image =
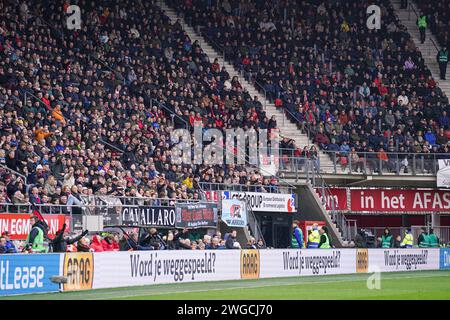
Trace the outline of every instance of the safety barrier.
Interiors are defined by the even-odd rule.
[[[0,256],[0,295],[5,295],[84,290],[119,287],[174,283],[283,277],[362,273],[408,271],[450,269],[450,249],[444,248],[414,249],[287,249],[265,250],[217,250],[195,251],[150,251],[52,254],[20,254]],[[55,275],[61,284],[51,282]]]

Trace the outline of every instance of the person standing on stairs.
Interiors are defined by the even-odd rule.
[[[408,5],[408,0],[401,0],[401,4],[400,9],[407,9]]]
[[[422,14],[418,16],[417,23],[419,29],[420,35],[420,39],[422,45],[425,41],[426,36],[427,20],[426,15]]]
[[[440,51],[438,52],[437,57],[437,61],[439,65],[440,73],[440,79],[442,80],[446,80],[446,72],[448,60],[448,52],[447,48],[443,47],[442,47]]]

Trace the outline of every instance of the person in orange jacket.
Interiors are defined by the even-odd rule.
[[[53,133],[49,132],[48,127],[44,127],[46,128],[40,128],[34,131],[36,141],[40,141],[54,134]]]
[[[66,121],[62,113],[60,105],[56,105],[52,112],[52,115],[55,120],[61,122],[62,125],[64,126],[66,123]]]

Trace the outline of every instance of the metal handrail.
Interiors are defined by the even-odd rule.
[[[19,172],[8,167],[6,165],[0,164],[0,168],[2,168],[11,172],[16,175],[20,176],[23,180],[25,184],[27,184],[27,180],[26,176],[20,173]]]
[[[125,151],[119,148],[104,140],[100,137],[99,137],[98,141],[117,151],[121,153],[125,153]]]
[[[253,185],[235,184],[229,185],[231,184],[221,183],[203,182],[199,182],[199,183],[204,191],[223,191],[227,190],[234,191],[257,192],[262,192],[255,189],[265,189],[267,193],[280,193],[281,189],[285,189],[288,193],[292,193],[295,187],[291,185],[279,185],[275,186],[265,185]]]
[[[148,99],[149,99],[151,104],[151,109],[153,105],[153,103],[155,103],[159,106],[158,107],[162,108],[168,112],[169,112],[171,116],[178,118],[180,120],[185,124],[185,128],[189,130],[191,126],[190,126],[189,122],[186,121],[173,111],[171,110],[164,104],[157,100],[146,95]]]

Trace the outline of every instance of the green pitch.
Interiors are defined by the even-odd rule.
[[[302,277],[277,278],[253,280],[222,281],[157,285],[94,290],[81,292],[74,292],[28,295],[0,298],[0,300],[7,299],[50,299],[54,300],[77,299],[115,299],[154,300],[168,299],[193,300],[201,300],[216,299],[220,300],[247,299],[255,300],[264,299],[401,299],[450,299],[450,271],[426,271],[387,273],[381,273],[381,289],[367,289],[367,280],[370,274],[337,275]]]

